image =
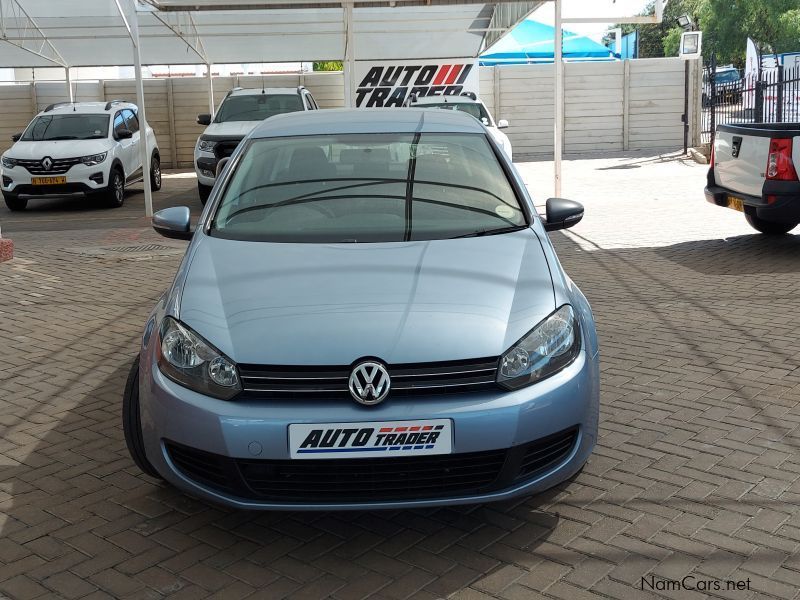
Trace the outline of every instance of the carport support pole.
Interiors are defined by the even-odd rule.
[[[138,109],[138,118],[140,126],[140,137],[139,144],[142,169],[146,216],[151,218],[153,214],[152,192],[150,176],[150,166],[144,93],[142,74],[138,14],[136,7],[136,0],[131,0],[132,15],[131,24],[131,37],[134,48],[134,61],[136,84],[136,92]]]
[[[354,51],[353,28],[353,4],[351,0],[347,0],[343,2],[343,15],[345,35],[345,54],[343,66],[344,90],[344,103],[347,108],[355,108],[355,66]]]
[[[74,96],[72,88],[71,76],[69,67],[65,67],[65,78],[67,89],[68,97],[70,102],[74,102]]]
[[[564,116],[564,69],[562,45],[563,41],[562,18],[562,0],[555,0],[554,4],[555,10],[554,70],[554,85],[555,91],[554,114],[554,197],[560,197],[562,185],[562,159]]]
[[[211,63],[207,63],[207,75],[208,91],[209,109],[209,113],[214,117],[214,109],[215,105],[214,98],[213,84],[212,67]]]

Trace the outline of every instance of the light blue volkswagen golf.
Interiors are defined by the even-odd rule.
[[[584,214],[580,204],[560,199],[547,200],[546,217],[539,217],[520,177],[480,122],[456,112],[399,109],[320,111],[269,118],[243,141],[224,169],[194,230],[186,206],[167,209],[154,216],[154,228],[165,236],[192,240],[174,281],[150,315],[124,395],[123,418],[126,440],[134,461],[143,470],[191,494],[226,505],[248,509],[339,510],[437,506],[504,500],[545,490],[573,476],[588,459],[597,439],[599,404],[598,345],[592,313],[584,295],[564,273],[545,232],[575,225]]]

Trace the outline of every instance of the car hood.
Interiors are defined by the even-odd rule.
[[[203,133],[203,137],[209,136],[218,137],[229,137],[235,139],[242,139],[254,129],[262,121],[230,121],[222,123],[212,123],[207,127]]]
[[[178,317],[237,363],[284,364],[347,365],[362,357],[376,357],[390,364],[468,359],[499,356],[555,308],[553,284],[540,241],[531,228],[509,234],[449,240],[370,244],[294,244],[230,241],[199,234],[181,295]]]
[[[29,159],[38,160],[48,156],[52,158],[74,158],[108,151],[111,145],[109,139],[80,140],[31,141],[18,141],[4,154],[8,157],[24,160]]]

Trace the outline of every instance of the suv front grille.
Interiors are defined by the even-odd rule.
[[[303,399],[351,399],[348,388],[352,366],[317,366],[313,367],[258,365],[239,365],[244,397],[274,400]],[[497,357],[471,360],[408,364],[387,365],[391,383],[390,396],[403,395],[447,393],[478,391],[496,387]]]
[[[42,160],[17,160],[17,164],[25,168],[30,173],[36,175],[53,175],[64,174],[73,166],[80,163],[81,159],[77,157],[75,158],[70,158],[52,159],[52,165],[50,169],[45,169],[42,164]]]
[[[214,148],[215,157],[219,160],[231,156],[234,152],[243,138],[235,139],[218,141]]]
[[[174,465],[187,477],[200,484],[232,496],[264,502],[301,502],[305,503],[386,501],[453,497],[498,491],[537,477],[556,467],[570,455],[578,439],[578,427],[573,427],[550,436],[508,449],[426,456],[348,459],[270,460],[229,458],[169,442],[165,446]]]

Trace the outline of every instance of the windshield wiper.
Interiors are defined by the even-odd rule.
[[[48,138],[43,141],[51,141],[70,140],[74,140],[79,138],[76,136],[56,136],[54,137]]]
[[[92,135],[85,137],[79,139],[82,139],[86,140],[95,139],[105,139],[107,135],[100,134],[96,134],[98,135]]]
[[[528,228],[528,225],[521,225],[517,226],[477,231],[457,236],[449,239],[455,239],[473,237],[480,237],[490,235],[495,235],[519,231]]]

